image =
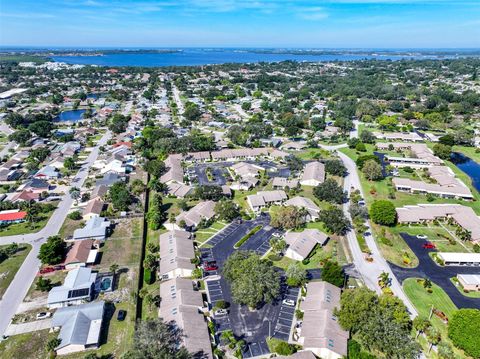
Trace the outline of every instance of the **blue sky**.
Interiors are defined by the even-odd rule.
[[[296,47],[359,48],[480,48],[480,0],[319,0],[315,1],[275,0],[167,0],[160,1],[132,0],[0,0],[0,46],[25,46],[168,47]]]

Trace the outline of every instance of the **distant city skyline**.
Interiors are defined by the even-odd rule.
[[[302,48],[480,48],[480,0],[327,0],[319,1],[259,0],[181,0],[177,1],[97,0],[48,0],[42,1],[27,0],[23,1],[1,1],[0,6],[0,46],[76,47],[263,47]]]

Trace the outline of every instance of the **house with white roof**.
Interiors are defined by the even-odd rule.
[[[308,221],[314,221],[319,218],[319,215],[320,209],[311,199],[304,197],[300,196],[296,196],[284,202],[285,207],[286,206],[293,206],[300,209],[301,208],[306,209],[307,213],[305,220]]]
[[[73,305],[78,305],[92,300],[94,295],[95,282],[97,277],[97,273],[92,272],[91,268],[79,267],[79,268],[69,271],[64,281],[64,285],[53,287],[49,292],[47,302],[47,306],[50,308],[58,308]]]

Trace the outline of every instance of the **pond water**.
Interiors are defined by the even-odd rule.
[[[61,112],[57,117],[55,117],[54,121],[61,122],[76,122],[81,121],[86,110],[84,109],[78,109],[76,110],[70,110]]]
[[[461,170],[469,176],[475,189],[480,192],[480,164],[474,161],[470,158],[461,153],[454,152],[451,157],[451,161]]]

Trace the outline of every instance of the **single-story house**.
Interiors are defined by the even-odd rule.
[[[101,213],[103,210],[105,203],[101,200],[97,198],[94,198],[89,201],[86,206],[83,212],[83,219],[87,221],[94,217],[99,217]]]
[[[317,186],[325,181],[325,165],[320,162],[316,161],[314,162],[310,162],[305,165],[304,171],[301,179],[299,184],[306,186]]]
[[[473,291],[480,291],[480,274],[457,274],[457,277],[458,281],[462,286],[464,290]]]
[[[93,248],[94,244],[94,240],[90,239],[81,240],[75,241],[68,251],[64,264],[66,269],[68,270],[80,267],[84,267],[89,264],[94,264],[98,253],[97,249]]]
[[[28,213],[25,211],[20,211],[19,209],[15,209],[13,210],[5,210],[0,212],[0,224],[8,224],[24,222]]]
[[[215,216],[215,212],[214,210],[215,206],[215,202],[211,201],[205,201],[199,203],[188,211],[180,213],[177,217],[176,224],[179,225],[183,221],[185,221],[186,227],[193,229],[199,225],[202,220],[209,220]]]
[[[46,166],[37,171],[37,172],[34,176],[34,178],[44,179],[48,180],[52,179],[56,179],[60,177],[60,175],[58,171],[59,170],[54,167],[50,166]]]
[[[91,217],[85,224],[83,228],[75,230],[73,234],[73,239],[77,240],[86,239],[90,239],[88,238],[95,239],[103,240],[107,237],[107,232],[111,224],[106,218],[102,217]]]
[[[284,203],[285,206],[292,206],[305,209],[308,213],[306,217],[307,222],[308,221],[313,221],[319,218],[319,215],[320,209],[311,199],[304,197],[300,196],[296,196],[296,197],[290,199],[285,202]]]
[[[210,336],[207,325],[207,320],[202,311],[204,310],[204,304],[201,293],[193,288],[193,282],[189,279],[177,277],[160,283],[160,296],[162,299],[160,303],[159,316],[166,322],[173,322],[184,334],[181,340],[182,344],[195,358],[202,359],[213,359]]]
[[[58,337],[61,341],[59,345],[55,350],[58,355],[62,355],[92,349],[98,348],[100,339],[104,314],[105,301],[99,301],[75,306],[71,306],[58,309],[54,314],[52,318],[52,328],[56,330],[60,329]]]
[[[298,179],[290,179],[282,177],[274,177],[272,181],[272,185],[274,189],[284,189],[287,187],[291,189],[293,188],[297,188],[299,181]]]
[[[58,308],[73,305],[78,305],[92,300],[94,296],[94,290],[97,273],[93,273],[90,268],[80,267],[68,272],[63,285],[53,287],[48,294],[47,304],[49,308]]]
[[[275,190],[271,191],[260,191],[256,194],[247,196],[247,202],[252,210],[255,212],[259,212],[264,208],[271,205],[275,204],[279,205],[283,203],[287,198],[286,193],[282,190]]]
[[[300,304],[300,309],[304,314],[302,323],[299,329],[294,333],[294,337],[303,348],[312,352],[317,356],[326,359],[340,359],[347,356],[347,345],[349,337],[349,332],[342,329],[334,313],[335,309],[339,308],[341,291],[338,287],[324,281],[308,283],[306,296]]]
[[[286,233],[285,238],[285,242],[289,245],[285,253],[286,257],[301,261],[307,258],[315,247],[318,244],[323,246],[329,238],[328,236],[317,229],[306,229],[301,232],[290,232]]]
[[[173,230],[160,235],[160,264],[159,273],[161,278],[165,279],[169,279],[177,277],[190,277],[195,267],[192,261],[195,257],[194,243],[190,232],[179,230]]]
[[[480,266],[480,253],[469,253],[457,252],[459,253],[451,252],[438,252],[437,254],[438,258],[442,260],[445,266],[476,266],[476,267]]]

